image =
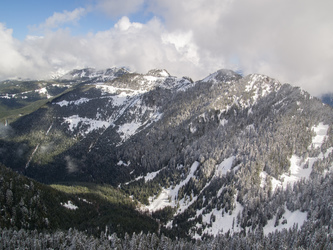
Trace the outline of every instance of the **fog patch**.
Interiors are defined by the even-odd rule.
[[[28,145],[24,143],[22,144],[20,144],[20,145],[16,151],[16,156],[19,158],[23,157],[29,149]]]
[[[53,142],[49,142],[51,143],[44,144],[41,146],[40,147],[40,153],[45,154],[51,151],[53,148],[54,143]]]
[[[6,125],[2,123],[0,123],[0,139],[5,139],[11,137],[13,135],[14,131],[11,127],[10,125]]]
[[[78,166],[75,160],[76,159],[74,159],[68,155],[65,157],[66,163],[66,168],[68,172],[69,173],[73,173],[78,171]]]

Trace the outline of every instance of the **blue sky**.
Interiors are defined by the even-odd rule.
[[[329,0],[314,1],[310,0],[252,0],[112,0],[60,0],[54,1],[28,0],[0,0],[0,80],[14,77],[33,78],[42,78],[63,73],[74,68],[93,67],[97,68],[120,67],[125,66],[136,72],[144,73],[153,68],[165,68],[174,76],[189,76],[196,80],[201,79],[221,68],[240,70],[245,74],[252,73],[266,74],[283,82],[287,82],[300,86],[314,95],[333,90],[333,16],[330,12],[333,8],[333,1]]]
[[[87,11],[80,19],[77,23],[67,23],[58,26],[62,28],[69,27],[73,35],[84,35],[90,32],[96,33],[96,32],[109,29],[113,27],[119,17],[118,15],[110,15],[100,10],[96,10],[96,1],[86,0],[81,1],[75,0],[62,0],[52,1],[32,0],[28,1],[24,0],[14,0],[8,1],[2,0],[0,11],[0,22],[6,24],[7,27],[13,29],[13,37],[23,41],[27,35],[35,35],[40,33],[32,28],[33,26],[37,26],[56,13],[62,13],[65,11],[72,11],[78,8],[85,8]],[[129,13],[129,17],[134,21],[145,22],[152,18],[152,13],[144,10],[144,5],[135,13]]]
[[[33,0],[35,1],[17,0],[12,0],[10,1],[2,0],[0,11],[0,22],[5,23],[7,27],[13,29],[13,36],[19,39],[23,40],[29,33],[29,25],[35,25],[44,22],[46,19],[54,14],[54,12],[61,12],[64,10],[68,10],[75,9],[80,1],[67,1],[65,0],[51,1]]]

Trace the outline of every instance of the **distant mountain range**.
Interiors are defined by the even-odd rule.
[[[323,103],[327,104],[333,107],[333,93],[328,93],[326,94],[325,94],[320,97]]]
[[[86,69],[74,70],[57,79],[41,81],[5,81],[0,83],[0,120],[4,123],[0,128],[0,160],[2,164],[21,174],[46,184],[78,185],[88,187],[95,185],[108,185],[134,201],[135,210],[150,216],[159,226],[159,231],[171,237],[199,239],[205,239],[227,233],[231,235],[244,235],[259,232],[266,236],[275,231],[294,230],[293,235],[312,226],[314,232],[325,227],[329,231],[332,224],[332,201],[330,180],[333,166],[333,108],[322,103],[332,104],[332,98],[325,96],[321,100],[300,89],[260,74],[243,76],[230,70],[220,70],[195,83],[190,77],[172,77],[166,70],[156,69],[144,74],[130,72],[123,68],[114,68],[105,70]],[[113,223],[113,231],[118,232]]]

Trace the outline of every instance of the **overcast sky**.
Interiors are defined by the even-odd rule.
[[[302,88],[314,95],[333,91],[333,0],[250,0],[88,0],[59,0],[55,1],[35,0],[13,0],[1,2],[0,13],[0,79],[19,77],[41,78],[57,72],[64,72],[75,68],[92,67],[96,68],[119,67],[123,66],[140,73],[145,73],[152,68],[163,68],[168,70],[170,74],[177,76],[190,76],[196,81],[222,68],[241,71],[245,74],[254,73],[261,73]]]

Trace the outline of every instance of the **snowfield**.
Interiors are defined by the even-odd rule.
[[[172,204],[169,197],[170,195],[170,191],[165,189],[163,189],[158,197],[154,199],[154,197],[150,197],[150,205],[145,207],[147,209],[151,212],[155,212],[156,211],[164,208],[168,206],[171,206]]]
[[[236,201],[236,206],[233,210],[231,214],[228,213],[223,211],[225,209],[219,210],[218,211],[215,207],[210,213],[202,215],[202,223],[208,225],[202,233],[203,234],[207,234],[209,235],[216,236],[221,233],[225,233],[229,231],[232,233],[240,232],[241,228],[237,225],[237,215],[241,213],[243,209],[242,205]],[[192,238],[198,239],[202,237],[196,233],[194,237]],[[197,224],[197,228],[201,228],[201,224]],[[237,196],[236,194],[235,199],[235,201]],[[223,213],[223,217],[222,215],[222,211]]]
[[[313,146],[316,148],[320,148],[327,136],[327,132],[328,132],[329,125],[325,125],[321,122],[316,126],[312,127],[312,129],[316,135],[312,138],[312,145],[311,143],[310,147]]]
[[[198,196],[194,196],[191,198],[187,196],[179,200],[178,195],[179,190],[189,182],[191,178],[195,178],[195,173],[201,163],[195,161],[192,165],[188,174],[185,179],[175,186],[168,188],[164,188],[158,197],[150,197],[150,205],[143,208],[144,209],[153,212],[164,208],[168,206],[178,207],[176,214],[181,214],[191,205],[197,200]],[[210,235],[216,235],[221,232],[226,232],[231,229],[233,232],[237,232],[241,229],[236,227],[235,222],[235,218],[239,212],[241,212],[243,208],[240,203],[236,202],[236,207],[231,214],[227,213],[226,212],[222,218],[222,210],[213,209],[209,214],[203,214],[203,209],[197,211],[196,217],[200,216],[202,213],[203,219],[203,223],[207,225],[207,226],[203,233],[206,233]],[[218,178],[230,171],[235,158],[235,156],[230,156],[232,157],[227,158],[217,165],[216,166],[213,178]],[[212,183],[209,181],[202,190],[199,195]],[[210,224],[210,218],[215,216],[216,220]],[[223,188],[218,192],[218,196],[222,195]],[[172,221],[170,221],[167,226],[170,228],[172,227]],[[200,236],[196,234],[193,238],[200,238]],[[197,224],[198,228],[202,227],[202,224]]]
[[[123,142],[130,138],[131,136],[135,134],[136,130],[141,126],[141,123],[138,123],[134,121],[130,122],[132,123],[126,123],[120,126],[119,125],[118,132]]]
[[[105,129],[110,126],[110,123],[106,121],[96,120],[94,119],[84,118],[77,115],[75,115],[68,117],[64,118],[64,123],[67,123],[70,131],[74,132],[74,131],[79,125],[82,126],[86,126],[87,128],[84,132],[84,134],[87,134],[94,130],[101,129],[101,128]]]
[[[232,164],[235,158],[235,156],[233,156],[228,158],[223,161],[218,165],[217,166],[215,173],[215,176],[220,177],[227,174],[227,172],[231,170]]]
[[[151,212],[158,211],[156,210],[162,209],[167,206],[170,206],[174,207],[177,205],[176,202],[178,198],[178,193],[180,188],[186,185],[193,176],[194,178],[194,173],[197,169],[197,168],[200,164],[199,162],[195,161],[192,165],[190,169],[190,171],[185,180],[182,181],[177,185],[173,188],[171,188],[171,187],[167,189],[163,188],[161,194],[157,197],[150,197],[150,205],[143,208]],[[189,203],[184,200],[184,197],[183,199],[179,201],[180,209],[179,207],[178,212],[184,211],[189,205]]]
[[[108,85],[101,83],[92,84],[96,87],[95,88],[102,91],[102,98],[107,98],[109,102],[106,107],[98,109],[95,118],[82,117],[78,115],[73,115],[68,117],[64,117],[64,123],[68,124],[68,128],[72,133],[79,128],[81,135],[86,135],[95,130],[101,129],[104,131],[111,126],[115,127],[117,123],[117,128],[121,141],[118,145],[120,145],[132,136],[142,129],[154,122],[158,121],[162,117],[162,113],[159,112],[156,107],[147,106],[140,98],[142,94],[148,91],[147,89],[142,89],[138,90],[126,88],[121,88]],[[88,103],[95,99],[84,98],[84,97],[77,100],[71,101],[63,100],[53,104],[58,105],[61,107],[76,106]],[[136,117],[133,121],[130,120],[125,123],[120,124],[116,122],[127,112],[132,116]],[[114,107],[119,107],[117,111],[112,113],[107,117],[102,118],[105,110],[111,106]],[[157,77],[151,77],[155,79]]]
[[[298,181],[302,179],[309,179],[311,173],[313,168],[313,164],[317,161],[328,157],[328,156],[333,150],[333,148],[329,148],[325,153],[321,153],[316,157],[311,157],[303,158],[296,155],[292,155],[290,159],[290,168],[288,172],[281,175],[278,181],[275,177],[271,177],[272,185],[272,189],[275,190],[279,187],[285,189],[287,188],[288,184],[292,185]],[[309,148],[311,147],[320,148],[327,136],[327,132],[330,125],[325,125],[321,122],[316,126],[312,127],[312,130],[317,134],[313,137]],[[261,181],[261,186],[264,187],[266,178],[268,174],[264,171],[260,173]]]
[[[279,221],[279,225],[275,226],[276,219],[276,215],[270,220],[266,223],[268,224],[262,229],[264,230],[264,234],[267,235],[270,233],[275,232],[276,230],[280,231],[283,229],[287,229],[291,228],[295,225],[299,225],[298,226],[299,229],[304,223],[307,219],[307,212],[302,212],[298,210],[297,210],[293,212],[289,211],[285,206],[285,213],[284,213]]]

